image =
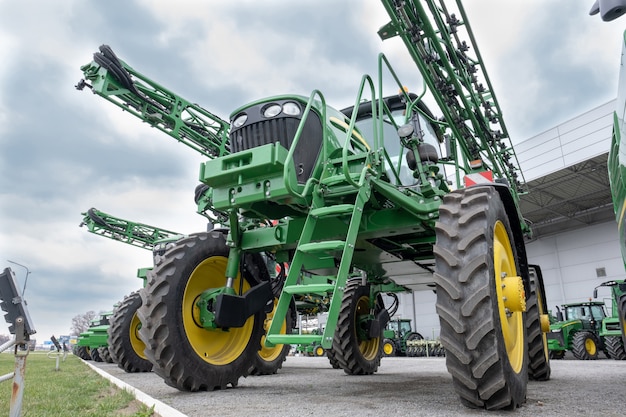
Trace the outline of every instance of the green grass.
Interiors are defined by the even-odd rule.
[[[115,416],[138,417],[148,417],[155,416],[152,410],[135,400],[132,394],[115,386],[92,370],[78,358],[69,354],[65,361],[60,362],[59,371],[55,371],[57,361],[47,357],[46,353],[32,352],[27,356],[25,383],[22,405],[22,417],[74,416],[89,417],[111,417]],[[12,380],[0,383],[0,416],[9,414],[12,385]],[[0,355],[0,376],[13,371],[16,366],[12,348]]]

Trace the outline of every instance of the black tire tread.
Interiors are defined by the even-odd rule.
[[[340,310],[336,330],[333,339],[333,349],[335,358],[340,366],[346,374],[353,375],[369,375],[375,373],[379,366],[383,354],[382,347],[382,330],[381,332],[377,355],[372,359],[365,358],[359,348],[359,344],[355,328],[354,312],[356,308],[356,301],[359,297],[359,292],[366,290],[369,297],[369,287],[361,285],[361,279],[354,279],[348,281],[345,287]]]
[[[141,298],[140,291],[135,291],[124,298],[124,299],[115,309],[110,319],[109,336],[108,342],[110,347],[110,352],[111,356],[121,369],[129,373],[142,372],[151,372],[153,364],[148,360],[140,356],[144,352],[135,352],[130,340],[130,327],[132,319],[141,305]]]
[[[503,345],[496,318],[497,312],[492,295],[493,290],[489,277],[493,262],[488,250],[495,219],[508,222],[502,203],[495,190],[490,187],[473,187],[454,192],[445,196],[439,211],[440,217],[436,224],[437,240],[434,250],[436,265],[435,279],[437,287],[437,298],[436,307],[441,326],[440,341],[445,349],[447,368],[453,379],[453,385],[463,404],[471,408],[501,409],[518,407],[526,400],[527,362],[526,357],[520,374],[514,375],[508,363]]]
[[[598,358],[599,348],[599,343],[597,339],[593,333],[589,331],[579,331],[574,334],[572,341],[572,352],[575,358],[581,360],[594,360]],[[587,339],[592,339],[596,346],[596,353],[593,355],[588,352],[586,348],[585,343]]]
[[[142,304],[137,313],[142,324],[139,335],[146,345],[145,355],[154,366],[153,371],[164,379],[166,384],[183,391],[208,391],[237,386],[240,377],[245,377],[249,375],[256,353],[261,347],[260,343],[263,332],[263,311],[255,315],[254,329],[243,353],[231,363],[224,365],[212,365],[199,358],[189,345],[184,332],[184,328],[178,317],[181,299],[176,299],[176,293],[183,288],[176,288],[176,281],[183,272],[184,268],[195,265],[210,256],[219,256],[228,257],[228,250],[223,232],[212,231],[193,234],[181,239],[158,260],[153,270],[148,273],[148,282],[146,288],[141,292]],[[245,270],[244,275],[250,275],[250,270]],[[254,278],[245,277],[249,280]]]
[[[616,360],[626,360],[626,352],[621,336],[606,336],[604,340],[605,346],[610,358]]]

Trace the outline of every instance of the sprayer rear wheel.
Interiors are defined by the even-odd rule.
[[[136,291],[127,296],[115,309],[110,319],[109,336],[108,342],[109,342],[111,356],[121,369],[129,373],[140,372],[148,372],[152,370],[153,365],[144,354],[145,344],[139,337],[139,330],[141,327],[141,323],[137,315],[137,311],[141,305],[141,298],[140,291]]]
[[[550,379],[551,369],[549,360],[550,356],[547,340],[547,333],[543,332],[541,326],[541,316],[548,313],[544,304],[544,291],[543,282],[540,282],[540,278],[534,274],[529,274],[530,292],[527,302],[527,311],[526,315],[529,362],[528,368],[529,372],[529,377],[534,380],[542,381],[546,381]]]
[[[264,323],[265,332],[261,341],[261,349],[257,352],[255,361],[249,375],[268,375],[275,374],[281,368],[289,353],[291,345],[285,344],[279,344],[272,347],[266,347],[264,343],[265,339],[265,334],[269,328],[277,305],[278,299],[274,299],[274,308],[266,317]],[[289,309],[287,312],[285,321],[281,329],[281,334],[290,334],[293,327],[293,310]]]
[[[525,332],[525,317],[522,300],[525,296],[519,275],[519,262],[512,230],[504,205],[498,193],[494,188],[488,186],[463,189],[446,195],[440,209],[440,218],[436,225],[437,240],[435,245],[437,298],[436,307],[441,326],[440,339],[446,351],[446,365],[452,376],[454,387],[463,404],[472,408],[501,409],[518,407],[525,401],[528,375],[528,359]],[[513,291],[505,298],[503,285]]]
[[[382,328],[378,336],[371,338],[367,337],[366,330],[362,327],[365,323],[360,319],[370,314],[370,287],[361,285],[361,279],[349,280],[345,287],[336,329],[333,341],[333,349],[337,362],[345,373],[353,375],[367,375],[375,373],[379,367],[383,352],[383,343]],[[377,312],[383,307],[377,302]]]
[[[264,310],[259,311],[248,318],[242,327],[236,328],[207,330],[199,325],[197,299],[205,289],[224,287],[229,251],[224,234],[218,231],[194,234],[182,239],[164,254],[150,274],[147,286],[142,293],[142,304],[137,313],[141,321],[140,337],[146,344],[145,356],[155,365],[154,370],[169,385],[184,391],[210,390],[236,386],[240,377],[247,376],[253,366],[263,333]],[[244,265],[243,272],[235,277],[233,288],[242,295],[258,282],[265,268],[265,276],[269,277],[262,259],[258,256],[243,254],[242,259]]]

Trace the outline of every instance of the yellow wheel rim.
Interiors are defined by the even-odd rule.
[[[323,356],[324,354],[324,348],[320,346],[317,346],[316,349],[316,355],[319,356]]]
[[[393,352],[393,347],[391,343],[384,343],[383,348],[384,354],[389,355]]]
[[[380,342],[380,338],[374,338],[370,339],[359,341],[359,349],[366,360],[371,360],[375,359],[378,353],[379,346]],[[356,306],[355,315],[355,327],[358,326],[359,321],[359,317],[369,314],[369,308],[370,308],[368,296],[363,296],[358,299]]]
[[[215,256],[206,259],[197,266],[191,274],[185,287],[182,302],[182,316],[185,333],[191,346],[198,356],[208,363],[215,365],[225,365],[233,362],[242,354],[249,342],[254,326],[254,316],[250,317],[241,328],[231,328],[226,331],[220,329],[210,330],[202,328],[199,324],[199,308],[195,305],[198,298],[205,289],[222,287],[225,282],[225,276],[227,257]],[[233,289],[239,290],[241,277],[238,275],[234,281]],[[242,288],[243,292],[247,291],[251,286],[244,280]]]
[[[281,354],[285,344],[279,344],[272,347],[265,347],[265,337],[273,319],[278,302],[278,299],[274,299],[274,307],[272,311],[268,313],[264,322],[264,334],[261,341],[261,349],[258,354],[265,361],[270,362],[276,360]],[[287,330],[286,319],[281,327],[280,334],[286,334]]]
[[[509,362],[515,373],[520,373],[524,360],[524,350],[525,344],[524,337],[523,308],[519,311],[511,311],[507,306],[507,297],[504,297],[503,284],[506,289],[505,282],[510,285],[511,280],[506,278],[518,277],[514,256],[506,228],[501,221],[497,221],[494,227],[494,263],[495,283],[497,296],[497,300],[502,333]],[[522,294],[517,294],[518,291],[512,291],[520,298],[525,298],[522,288]]]
[[[132,348],[137,355],[141,358],[148,360],[144,353],[146,346],[144,342],[140,339],[139,335],[139,331],[141,327],[141,323],[136,313],[134,313],[131,322],[129,332],[130,332],[129,337]]]
[[[585,348],[588,354],[592,356],[596,354],[597,352],[597,348],[595,343],[591,338],[587,338],[585,341]]]

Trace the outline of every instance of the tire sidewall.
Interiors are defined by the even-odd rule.
[[[492,313],[495,325],[495,331],[499,335],[494,340],[500,359],[500,365],[507,379],[510,383],[509,387],[511,395],[515,403],[520,404],[525,401],[528,378],[528,352],[526,326],[526,312],[522,313],[522,323],[523,341],[521,341],[523,348],[523,364],[518,374],[512,367],[506,349],[504,337],[502,333],[502,323],[499,312],[499,307],[497,298],[494,258],[494,249],[495,227],[496,222],[499,221],[503,224],[506,230],[515,262],[515,267],[518,275],[521,275],[521,268],[513,234],[509,220],[502,201],[499,196],[496,190],[492,190],[493,203],[487,211],[487,215],[489,227],[489,232],[487,241],[488,247],[489,280],[492,293],[491,301]]]

